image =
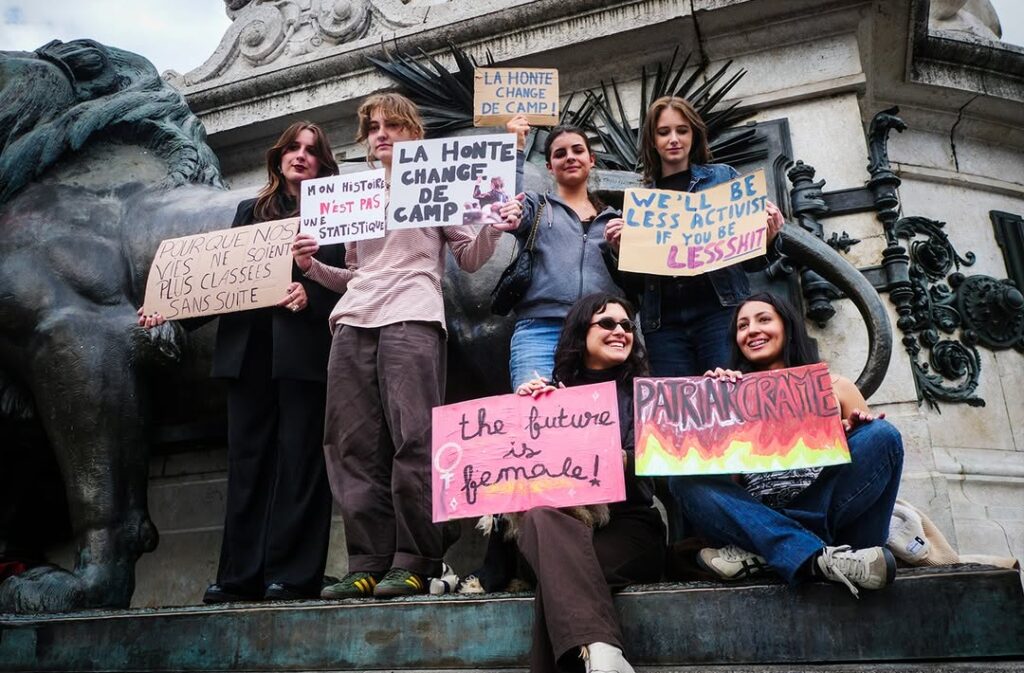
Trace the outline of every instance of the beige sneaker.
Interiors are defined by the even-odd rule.
[[[844,584],[852,592],[855,597],[859,597],[858,587],[871,590],[881,589],[895,581],[896,563],[893,555],[888,549],[881,547],[874,547],[857,550],[846,545],[835,547],[825,547],[816,560],[818,569],[827,580]]]
[[[767,572],[769,568],[765,558],[759,555],[742,549],[731,544],[721,548],[702,548],[697,557],[698,564],[706,570],[727,581],[744,579]]]
[[[635,673],[634,669],[625,659],[621,650],[613,645],[601,642],[595,642],[581,648],[581,656],[584,660],[586,673]]]

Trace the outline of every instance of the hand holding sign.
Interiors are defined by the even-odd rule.
[[[539,506],[561,507],[614,502],[625,499],[625,487],[618,421],[618,404],[614,382],[558,390],[537,398],[518,395],[496,396],[433,409],[432,456],[433,478],[433,520],[437,522],[480,515],[524,511]]]
[[[689,276],[701,274],[764,255],[769,237],[767,227],[769,208],[764,171],[760,170],[700,192],[684,192],[643,189],[627,189],[624,200],[624,226],[622,230],[619,268],[623,270],[671,276]],[[772,223],[781,228],[781,215],[772,203]]]
[[[301,230],[312,235],[322,245],[378,238],[385,236],[385,210],[387,199],[385,173],[384,168],[354,173],[307,180],[300,183],[301,202],[300,208]]]
[[[753,473],[848,463],[850,458],[838,404],[826,364],[816,364],[797,368],[745,374],[739,377],[726,370],[713,377],[696,377],[634,380],[637,475],[663,475]]]
[[[292,218],[233,228],[162,241],[154,258],[147,280],[144,308],[145,315],[159,314],[168,320],[219,314],[277,305],[286,294],[286,289],[291,281],[292,257],[289,250],[298,225],[298,218]]]
[[[503,124],[513,117],[523,115],[530,124],[545,126],[558,125],[560,111],[559,100],[558,71],[554,69],[512,68],[476,68],[474,78],[474,126],[490,126]]]

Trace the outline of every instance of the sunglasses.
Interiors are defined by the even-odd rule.
[[[638,325],[635,322],[629,319],[624,319],[617,321],[610,317],[605,317],[591,323],[591,326],[598,326],[607,331],[614,331],[617,326],[621,327],[626,333],[633,333]]]

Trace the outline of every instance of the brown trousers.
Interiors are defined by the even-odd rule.
[[[324,449],[331,489],[342,510],[349,561],[349,571],[383,572],[395,566],[427,576],[440,574],[443,545],[440,529],[433,524],[431,509],[431,410],[442,403],[446,360],[445,342],[440,327],[424,322],[403,322],[376,328],[362,328],[345,325],[336,327],[329,360]]]
[[[657,511],[648,507],[627,505],[613,508],[611,521],[604,527],[593,530],[562,511],[550,508],[536,508],[524,514],[520,525],[519,548],[537,575],[537,584],[530,666],[531,673],[559,672],[559,661],[567,666],[579,665],[578,656],[580,646],[595,642],[604,642],[622,648],[628,656],[628,647],[623,647],[621,632],[611,593],[633,583],[658,581],[661,577],[665,553],[665,531]]]

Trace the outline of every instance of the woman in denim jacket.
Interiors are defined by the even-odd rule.
[[[727,336],[734,307],[751,294],[745,271],[757,271],[765,266],[773,255],[783,221],[781,211],[770,201],[766,203],[769,255],[701,275],[688,277],[623,274],[623,282],[638,299],[642,328],[649,354],[652,375],[662,377],[693,376],[726,364],[731,356]],[[731,166],[711,163],[706,127],[700,116],[686,100],[676,97],[661,97],[653,103],[647,113],[641,133],[641,156],[645,168],[644,182],[657,189],[696,192],[736,178],[739,174]],[[622,224],[620,219],[615,225],[606,227],[605,236],[613,251],[617,251]]]
[[[493,226],[515,234],[520,250],[526,244],[539,213],[538,229],[534,245],[534,263],[531,283],[523,298],[514,308],[517,320],[511,342],[510,375],[513,389],[534,378],[550,379],[554,364],[554,352],[562,326],[571,306],[582,297],[597,291],[624,297],[624,292],[613,278],[604,260],[602,249],[606,227],[622,227],[621,212],[604,204],[587,189],[588,178],[596,160],[586,135],[581,129],[570,126],[558,126],[550,130],[544,149],[548,168],[556,184],[556,190],[545,194],[523,192],[523,146],[530,127],[524,116],[517,116],[508,122],[507,129],[517,134],[520,148],[516,187],[523,209],[512,214],[507,223]]]

